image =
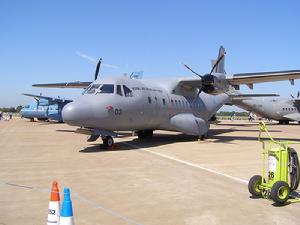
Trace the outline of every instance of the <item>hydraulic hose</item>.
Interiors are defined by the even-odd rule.
[[[293,191],[297,189],[299,184],[300,178],[300,168],[298,156],[297,152],[292,148],[288,148],[289,158],[289,164],[290,170],[289,168],[290,180],[290,187],[291,191]]]

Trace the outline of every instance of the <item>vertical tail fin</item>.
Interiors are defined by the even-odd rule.
[[[226,73],[225,68],[225,53],[226,55],[225,48],[222,46],[220,46],[219,51],[218,58],[216,60],[212,60],[211,63],[212,63],[212,67],[213,67],[215,63],[216,63],[219,58],[223,56],[223,57],[213,71],[213,73],[224,73],[224,74]]]

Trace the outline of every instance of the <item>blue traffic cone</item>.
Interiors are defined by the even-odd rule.
[[[73,215],[72,204],[70,196],[70,189],[68,188],[64,188],[64,196],[61,208],[60,215],[60,225],[74,225]]]

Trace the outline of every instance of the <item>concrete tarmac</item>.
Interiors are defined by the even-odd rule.
[[[62,194],[63,187],[70,187],[73,206],[75,223],[83,225],[103,225],[140,224],[147,225],[250,224],[285,224],[294,225],[299,224],[300,202],[279,207],[274,205],[272,201],[261,199],[251,199],[246,185],[250,177],[261,172],[261,143],[257,142],[258,124],[245,121],[224,121],[217,125],[212,125],[208,139],[202,142],[196,141],[190,137],[179,133],[160,131],[155,131],[153,139],[141,141],[127,133],[121,138],[116,138],[116,149],[109,151],[99,149],[100,139],[94,143],[87,143],[85,135],[74,133],[75,128],[64,124],[41,122],[32,122],[16,118],[9,122],[0,121],[0,225],[31,225],[46,224],[50,186],[53,180],[57,180]],[[276,138],[300,141],[300,124],[280,125],[273,124],[268,126],[271,134]],[[293,146],[299,151],[300,146]]]

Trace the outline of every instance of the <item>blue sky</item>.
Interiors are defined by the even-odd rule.
[[[0,25],[1,29],[0,42],[0,106],[14,106],[26,103],[32,99],[19,95],[24,92],[55,96],[59,95],[68,98],[76,98],[83,90],[47,89],[38,89],[30,86],[34,83],[61,82],[66,81],[90,81],[94,75],[95,65],[90,61],[78,55],[85,54],[94,58],[102,57],[107,66],[101,68],[101,76],[113,76],[138,70],[144,70],[144,78],[159,77],[186,76],[192,75],[182,67],[181,62],[189,64],[192,68],[200,73],[204,73],[210,71],[210,59],[215,58],[220,45],[224,45],[227,51],[226,60],[226,72],[231,73],[300,69],[299,53],[300,49],[300,26],[299,1],[230,1],[194,1],[188,0],[174,1],[115,1],[61,1],[57,0],[41,1],[9,1],[1,0],[0,5]],[[293,87],[287,81],[255,85],[253,92],[244,86],[241,90],[246,93],[277,93],[284,97],[288,97],[290,93],[296,93],[300,88],[300,80]]]

